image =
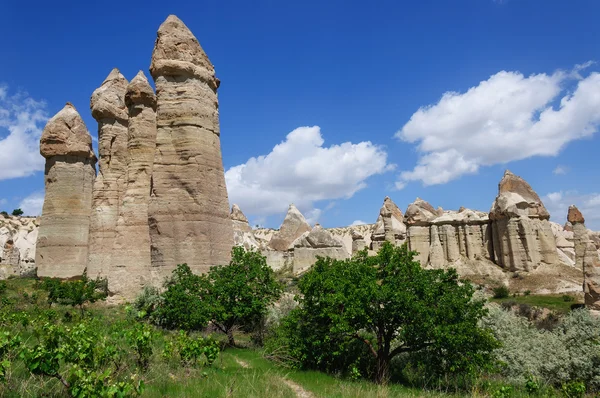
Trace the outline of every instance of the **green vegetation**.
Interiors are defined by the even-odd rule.
[[[12,215],[15,216],[21,216],[25,213],[21,210],[23,209],[17,208],[12,211]]]
[[[509,289],[505,286],[501,286],[495,287],[493,290],[493,298],[498,299],[508,298],[510,294]]]
[[[346,262],[320,258],[313,269],[297,280],[295,299],[287,293],[274,304],[282,289],[260,254],[234,249],[230,266],[215,267],[206,276],[195,276],[186,265],[178,266],[161,291],[147,287],[132,305],[108,307],[101,303],[107,292],[105,280],[84,278],[70,281],[15,279],[0,282],[0,396],[5,397],[204,397],[437,397],[441,396],[516,397],[579,397],[600,392],[600,322],[583,309],[559,315],[526,304],[507,305],[506,298],[490,304],[473,297],[474,289],[459,278],[454,270],[423,270],[406,247],[384,246],[376,256],[368,257],[364,252]],[[573,304],[559,294],[552,297],[552,303]],[[540,296],[521,296],[511,300],[536,299]],[[232,317],[230,332],[222,330]]]
[[[566,313],[570,311],[573,304],[576,300],[576,298],[572,296],[565,296],[570,298],[566,301],[563,295],[541,295],[528,294],[520,296],[512,297],[506,297],[501,299],[493,298],[492,301],[499,303],[514,303],[514,305],[525,304],[536,307],[545,308],[562,313]]]
[[[294,364],[303,368],[345,373],[352,377],[369,376],[378,384],[387,383],[391,364],[396,357],[403,356],[400,373],[409,372],[416,378],[426,379],[428,383],[442,383],[452,379],[453,388],[474,377],[491,366],[491,352],[497,345],[492,336],[477,324],[486,313],[483,300],[472,300],[474,289],[468,282],[461,283],[455,270],[425,270],[414,260],[415,252],[409,251],[406,245],[395,247],[386,242],[376,256],[368,257],[366,250],[349,260],[341,261],[321,257],[300,281],[298,286],[303,297],[299,299],[299,306],[283,319],[279,332],[271,346],[278,345],[289,347],[284,356],[293,358]]]

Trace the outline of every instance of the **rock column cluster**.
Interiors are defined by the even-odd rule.
[[[49,120],[43,131],[40,142],[40,153],[46,159],[45,172],[45,196],[36,249],[37,276],[44,277],[70,278],[82,275],[88,263],[88,240],[90,228],[90,216],[92,204],[92,191],[96,172],[95,168],[96,158],[92,149],[92,139],[80,115],[71,104],[67,103],[64,108]]]
[[[46,194],[37,244],[36,259],[39,276],[67,278],[81,276],[86,269],[91,277],[108,277],[110,292],[119,299],[131,299],[147,284],[160,285],[177,264],[186,263],[197,273],[206,272],[210,266],[228,263],[233,242],[233,233],[221,154],[217,92],[219,85],[213,66],[190,30],[176,16],[169,16],[159,29],[150,67],[157,89],[156,95],[142,71],[130,82],[115,68],[92,95],[90,104],[92,115],[98,123],[99,171],[96,178],[96,158],[91,147],[91,138],[80,116],[70,104],[48,122],[41,139],[41,153],[46,159]]]

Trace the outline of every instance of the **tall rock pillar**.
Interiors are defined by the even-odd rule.
[[[600,310],[600,263],[596,246],[590,238],[589,233],[585,225],[585,220],[583,216],[576,206],[571,205],[568,210],[568,222],[572,223],[574,237],[576,265],[583,270],[584,278],[583,288],[584,292],[584,297],[586,306],[593,310]]]
[[[119,211],[125,188],[125,180],[127,160],[127,128],[128,116],[124,98],[128,82],[116,67],[110,73],[99,88],[94,91],[91,97],[90,106],[94,118],[98,123],[98,131],[99,171],[94,184],[92,210],[90,222],[88,275],[95,277],[100,275],[107,276],[108,269],[112,263],[112,252],[115,240],[116,228]]]
[[[187,263],[193,271],[199,273],[208,271],[210,266],[228,263],[233,242],[233,233],[221,154],[217,90],[220,82],[215,76],[214,68],[198,41],[184,23],[172,14],[163,22],[158,31],[150,68],[157,90],[157,141],[149,207],[149,218],[153,267],[159,267],[161,275],[166,276],[180,263]]]
[[[41,277],[51,277],[68,278],[83,275],[88,259],[88,240],[92,199],[92,187],[96,173],[95,168],[96,158],[93,152],[91,136],[79,114],[71,104],[67,103],[64,108],[49,120],[43,131],[40,142],[40,153],[46,159],[45,172],[45,195],[36,248],[37,275]]]
[[[493,204],[489,214],[492,230],[494,257],[497,264],[510,271],[530,271],[535,269],[541,264],[554,264],[559,262],[554,236],[549,221],[549,214],[538,195],[525,180],[507,170],[499,184],[499,192]]]
[[[133,299],[145,284],[160,284],[158,276],[151,274],[151,266],[150,237],[148,221],[148,208],[150,196],[150,184],[154,161],[156,142],[156,97],[153,90],[143,72],[141,70],[128,85],[125,96],[125,102],[128,108],[127,168],[125,189],[117,223],[112,264],[108,267],[109,283],[109,290],[120,299]]]

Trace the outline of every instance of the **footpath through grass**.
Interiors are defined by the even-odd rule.
[[[257,398],[279,398],[312,397],[318,398],[373,397],[439,397],[447,395],[409,388],[398,385],[378,386],[367,381],[346,381],[318,372],[295,371],[279,367],[262,357],[260,352],[255,349],[226,349],[212,367],[199,370],[182,369],[175,373],[163,374],[157,369],[154,375],[149,374],[147,388],[142,397],[224,397]]]

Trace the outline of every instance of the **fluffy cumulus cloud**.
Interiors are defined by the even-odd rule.
[[[258,217],[284,213],[290,203],[294,203],[310,221],[315,222],[322,213],[321,209],[313,208],[316,201],[350,198],[358,191],[366,187],[368,178],[374,175],[383,173],[392,169],[393,165],[388,164],[386,150],[368,141],[354,144],[350,142],[325,147],[319,126],[312,127],[300,127],[288,134],[284,141],[274,147],[269,154],[250,158],[246,163],[232,167],[226,171],[225,176],[231,203],[237,203],[245,213]]]
[[[575,205],[581,211],[586,221],[586,227],[593,230],[600,231],[600,193],[589,193],[585,194],[574,191],[557,191],[545,195],[542,199],[544,203],[551,215],[551,220],[563,224],[565,223],[569,205]]]
[[[44,169],[44,160],[39,153],[39,141],[43,126],[47,119],[46,107],[44,102],[34,100],[25,93],[18,93],[10,95],[7,86],[0,86],[0,180],[24,177]]]
[[[415,144],[420,157],[413,170],[402,171],[396,184],[397,189],[401,189],[410,181],[420,181],[425,185],[443,184],[467,174],[476,173],[480,167],[506,163],[535,156],[556,156],[566,144],[573,140],[593,136],[600,124],[600,74],[595,72],[582,76],[583,72],[591,63],[575,66],[572,72],[559,71],[553,74],[537,74],[526,77],[522,73],[502,71],[462,93],[447,91],[436,104],[420,108],[394,136],[403,141]]]
[[[41,215],[44,199],[44,192],[35,192],[30,195],[26,197],[20,202],[18,207],[23,211],[25,215],[32,216],[36,216]]]
[[[568,170],[569,169],[565,166],[559,165],[553,170],[553,174],[558,175],[563,175],[567,174]]]

